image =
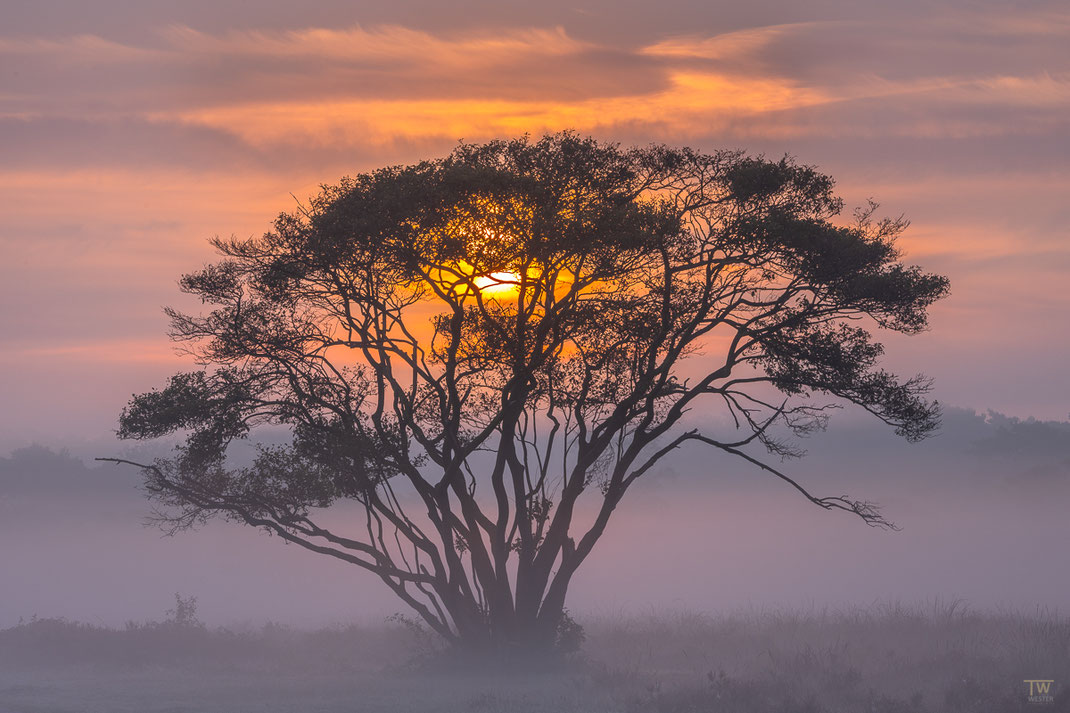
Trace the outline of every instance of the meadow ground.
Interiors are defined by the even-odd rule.
[[[924,606],[879,605],[855,610],[755,611],[716,616],[684,613],[582,619],[587,638],[580,653],[566,668],[544,673],[457,671],[417,631],[400,626],[346,627],[301,632],[274,625],[240,631],[206,628],[187,610],[182,618],[111,629],[40,618],[0,632],[0,713],[155,713],[396,712],[569,712],[882,713],[1013,713],[1017,711],[1070,711],[1070,619],[1050,613],[974,612],[955,602]],[[1029,680],[1051,680],[1050,702],[1029,700]]]

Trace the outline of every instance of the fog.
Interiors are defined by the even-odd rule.
[[[631,491],[569,592],[571,610],[582,616],[627,616],[665,610],[715,612],[962,600],[979,609],[1066,610],[1070,579],[1065,552],[1070,526],[1065,513],[1070,494],[1070,422],[1013,419],[970,409],[948,408],[938,436],[909,445],[872,417],[848,410],[837,415],[828,430],[802,441],[809,454],[782,467],[817,495],[845,495],[878,502],[900,531],[872,528],[849,514],[818,509],[782,482],[731,456],[714,456],[699,448],[676,452]],[[59,617],[111,627],[160,617],[178,594],[197,598],[199,618],[213,626],[261,625],[269,621],[307,628],[342,623],[378,624],[405,607],[374,577],[347,564],[303,550],[244,526],[221,522],[170,537],[144,523],[152,508],[140,491],[137,469],[91,461],[91,457],[130,453],[124,443],[96,443],[65,451],[61,443],[13,450],[0,464],[0,629],[34,617]],[[350,516],[339,510],[329,516],[338,523]]]
[[[910,445],[868,415],[845,409],[823,433],[804,439],[809,454],[782,466],[816,495],[846,494],[879,502],[899,531],[871,528],[851,514],[820,510],[782,482],[730,456],[716,457],[700,449],[679,451],[635,485],[569,592],[569,611],[582,627],[581,648],[547,670],[486,662],[459,667],[431,635],[387,618],[405,609],[372,575],[242,526],[218,522],[170,537],[142,523],[150,513],[135,468],[96,463],[91,457],[121,455],[141,460],[165,453],[162,445],[137,448],[111,442],[36,445],[15,450],[0,461],[0,711],[105,713],[343,711],[541,711],[557,713],[726,711],[772,713],[837,711],[1009,713],[1047,702],[1053,711],[1068,709],[1060,677],[1070,667],[1066,504],[1070,497],[1070,422],[1016,419],[966,408],[946,408],[940,434]],[[335,525],[356,515],[337,508],[325,515]],[[1048,689],[1031,689],[1028,680],[1047,681]]]

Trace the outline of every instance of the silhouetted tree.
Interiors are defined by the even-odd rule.
[[[143,465],[148,492],[165,507],[166,526],[182,530],[217,514],[268,530],[285,540],[374,572],[433,629],[454,644],[479,650],[549,650],[572,625],[563,611],[570,580],[591,552],[625,493],[664,456],[689,441],[731,453],[783,480],[821,508],[847,510],[873,525],[888,525],[871,503],[814,495],[758,456],[762,446],[777,458],[795,453],[773,430],[802,434],[824,425],[826,409],[839,400],[857,403],[913,441],[934,429],[938,410],[923,398],[930,384],[922,376],[900,381],[877,366],[882,349],[866,330],[922,331],[928,306],[947,292],[947,279],[901,264],[893,240],[907,225],[904,220],[874,220],[872,206],[841,225],[832,179],[786,158],[775,162],[729,150],[710,154],[661,146],[630,150],[567,134],[459,146],[446,158],[359,175],[323,189],[307,208],[280,216],[263,238],[213,240],[223,259],[181,279],[181,288],[213,307],[197,317],[170,310],[173,338],[187,345],[205,368],[174,376],[164,389],[136,396],[120,416],[120,436],[144,440],[183,430],[189,437],[173,458]],[[268,422],[290,427],[292,444],[260,447],[252,466],[228,467],[227,446]],[[323,524],[321,509],[343,501],[359,504],[361,515],[347,533]],[[705,417],[702,429],[684,416],[716,409],[729,415],[734,428]],[[594,506],[582,527],[573,518],[584,499]],[[811,395],[836,397],[820,404]]]

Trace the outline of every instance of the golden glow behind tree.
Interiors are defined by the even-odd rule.
[[[213,307],[195,317],[171,311],[174,336],[198,355],[204,369],[175,376],[166,388],[136,397],[120,417],[122,437],[151,438],[182,430],[189,436],[174,458],[144,465],[148,492],[167,508],[166,525],[179,530],[217,514],[271,531],[286,540],[373,571],[440,635],[458,646],[482,651],[550,651],[558,644],[568,586],[630,486],[664,456],[689,441],[731,453],[789,483],[819,507],[850,511],[874,526],[887,524],[870,503],[814,495],[759,457],[762,448],[777,457],[794,453],[773,431],[804,433],[824,425],[827,407],[841,399],[861,405],[911,440],[923,437],[936,426],[937,408],[924,400],[925,378],[899,380],[878,367],[881,348],[866,330],[921,331],[927,307],[947,292],[947,279],[902,265],[893,243],[904,221],[874,221],[866,210],[847,226],[832,223],[841,210],[831,179],[787,159],[773,162],[729,151],[709,155],[661,146],[630,150],[567,133],[460,147],[443,159],[363,174],[324,189],[305,211],[279,216],[272,231],[257,239],[214,241],[224,259],[182,279],[182,287]],[[294,434],[290,446],[263,446],[251,467],[228,466],[227,445],[264,423],[285,424]],[[317,514],[340,501],[356,502],[363,513],[346,532],[326,528]],[[728,413],[733,429],[685,427],[686,412]],[[582,525],[575,516],[583,500],[595,514]]]

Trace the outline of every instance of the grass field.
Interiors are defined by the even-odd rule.
[[[879,605],[856,610],[754,611],[717,616],[683,613],[581,619],[588,635],[582,653],[565,667],[546,673],[459,671],[418,632],[391,625],[297,631],[274,625],[243,631],[206,628],[187,611],[183,619],[108,629],[52,619],[37,619],[0,632],[0,713],[25,713],[336,712],[353,711],[621,712],[872,713],[1070,711],[1070,620],[1050,613],[974,612],[955,602],[924,606]],[[1030,702],[1028,680],[1053,680],[1050,702]]]

